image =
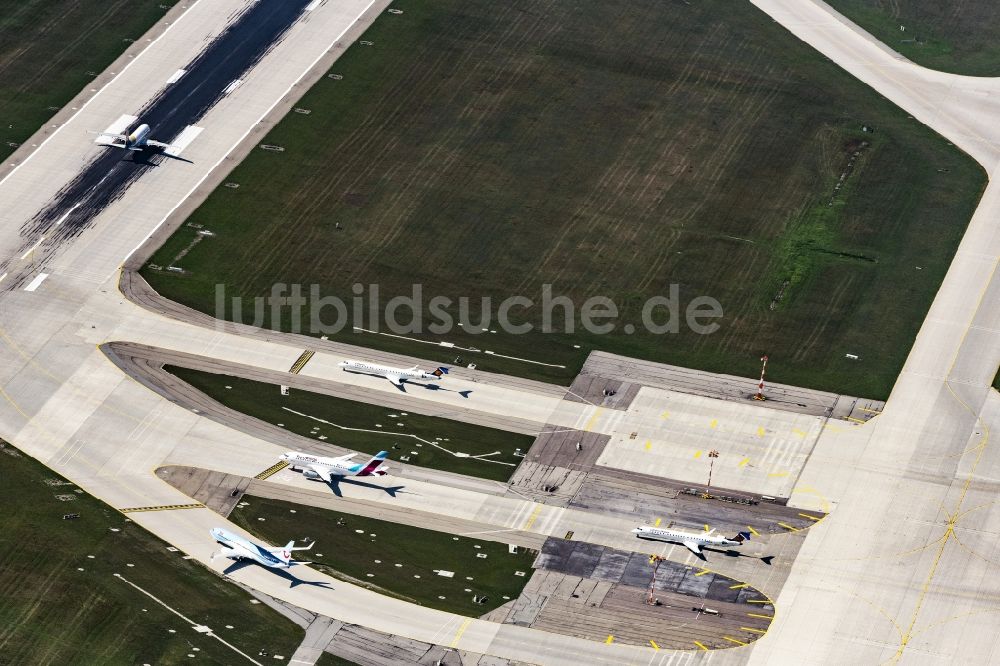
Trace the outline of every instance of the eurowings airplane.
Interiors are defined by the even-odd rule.
[[[750,532],[742,531],[732,538],[727,538],[721,535],[714,534],[715,530],[697,533],[671,529],[665,529],[646,526],[641,526],[631,531],[639,538],[680,543],[697,555],[702,556],[702,546],[738,546],[750,540]]]
[[[121,148],[132,151],[140,151],[148,147],[160,149],[165,149],[175,147],[170,144],[159,142],[148,138],[151,130],[148,124],[140,124],[131,134],[118,134],[102,132],[98,133],[100,136],[109,137],[113,139],[109,146]]]
[[[305,453],[290,451],[280,456],[281,460],[286,461],[293,470],[302,469],[303,476],[312,479],[321,479],[327,483],[331,483],[336,479],[348,477],[383,476],[388,474],[388,467],[381,463],[387,458],[387,451],[381,451],[364,464],[352,462],[352,458],[358,454],[354,453],[343,456],[330,458],[313,456]]]
[[[351,360],[345,360],[338,364],[345,371],[382,376],[400,387],[406,380],[430,380],[441,379],[443,375],[448,374],[448,368],[440,367],[430,373],[420,370],[418,366],[407,369],[395,368]]]
[[[221,556],[234,560],[251,560],[263,566],[271,568],[289,568],[296,564],[308,564],[307,562],[295,561],[290,558],[293,551],[310,549],[315,543],[311,543],[305,547],[294,547],[294,541],[290,541],[284,548],[268,548],[261,546],[221,528],[214,528],[210,531],[214,540],[224,547],[212,555],[210,559]]]

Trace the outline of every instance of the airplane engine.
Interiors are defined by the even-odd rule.
[[[314,471],[309,469],[305,469],[302,473],[305,478],[310,479],[319,479],[322,477]]]

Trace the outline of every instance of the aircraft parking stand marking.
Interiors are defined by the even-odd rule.
[[[700,648],[700,649],[708,652],[709,648],[705,646],[705,645],[698,641],[694,641],[694,644]]]
[[[280,461],[253,477],[258,480],[265,480],[288,466],[287,461]]]
[[[762,635],[767,633],[767,631],[753,628],[745,627],[740,627],[740,630],[760,634]]]
[[[606,644],[610,644],[612,643],[614,639],[613,635],[610,635],[610,633],[605,641]]]
[[[131,507],[119,509],[120,513],[132,513],[141,512],[162,511],[173,510],[196,509],[207,508],[204,504],[198,503],[194,503],[192,504],[184,504],[166,505],[139,507]]]
[[[723,636],[723,639],[742,646],[748,644],[748,643],[732,638],[728,636]]]
[[[747,528],[752,534],[756,536],[760,536],[760,533],[750,526],[747,526]]]

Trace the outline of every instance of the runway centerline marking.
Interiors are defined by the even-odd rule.
[[[49,275],[48,273],[39,273],[23,290],[29,292],[34,292],[44,281]]]

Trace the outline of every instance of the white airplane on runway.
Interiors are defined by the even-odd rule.
[[[750,540],[750,532],[742,531],[732,538],[727,538],[721,535],[714,534],[715,530],[698,533],[679,530],[657,528],[648,526],[641,526],[631,531],[639,538],[680,543],[697,555],[702,556],[702,546],[738,546]]]
[[[381,463],[387,458],[387,451],[381,451],[364,464],[351,462],[356,453],[333,458],[312,456],[304,453],[296,452],[288,452],[280,456],[281,460],[286,461],[293,471],[301,467],[304,477],[312,479],[321,479],[328,483],[332,483],[336,479],[350,477],[383,476],[388,474],[388,467]]]
[[[441,379],[443,375],[448,374],[448,368],[440,367],[430,373],[420,370],[418,366],[407,369],[395,368],[351,360],[344,360],[338,364],[345,371],[382,376],[400,387],[406,380],[430,380]]]
[[[97,133],[101,136],[113,138],[112,142],[106,145],[132,151],[140,151],[148,147],[160,149],[176,148],[176,146],[169,144],[156,141],[148,138],[151,131],[149,124],[140,124],[131,134],[120,134],[103,132]]]
[[[296,564],[308,564],[307,562],[295,561],[291,559],[291,552],[310,549],[315,543],[311,543],[305,547],[294,547],[294,541],[290,541],[284,548],[268,548],[261,546],[221,528],[214,528],[210,531],[214,540],[225,547],[212,555],[210,559],[221,556],[234,560],[251,560],[263,566],[271,568],[288,568]]]

